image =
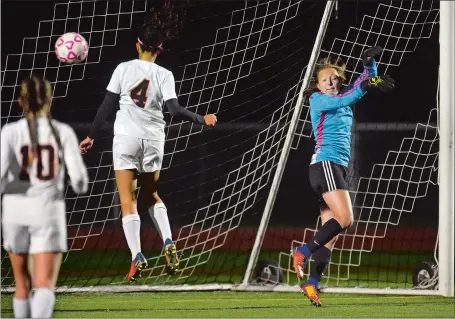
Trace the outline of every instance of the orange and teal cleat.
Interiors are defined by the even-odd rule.
[[[134,259],[131,263],[130,270],[128,274],[128,280],[129,282],[133,282],[137,280],[137,279],[141,277],[141,272],[146,268],[148,264],[146,259],[142,253],[138,253]]]
[[[300,279],[303,279],[304,275],[304,270],[308,261],[304,254],[301,250],[301,247],[296,247],[293,252],[293,266],[295,271],[297,275]]]
[[[312,284],[305,283],[300,286],[301,290],[303,293],[310,301],[315,307],[321,307],[322,305],[319,298],[319,293],[317,288]]]

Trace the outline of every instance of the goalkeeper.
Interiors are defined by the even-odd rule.
[[[364,66],[364,71],[354,83],[343,88],[345,65],[339,60],[333,63],[327,58],[320,61],[316,67],[315,75],[306,94],[311,94],[309,99],[311,120],[316,144],[309,168],[309,181],[319,200],[322,226],[310,242],[303,246],[297,247],[293,252],[293,265],[298,277],[303,279],[304,269],[311,256],[314,262],[309,280],[301,286],[301,290],[314,306],[320,307],[321,303],[319,297],[319,282],[330,261],[332,248],[340,232],[352,225],[353,221],[353,210],[349,194],[347,190],[347,169],[350,157],[351,132],[353,115],[351,106],[360,100],[368,91],[377,89],[387,92],[394,87],[394,80],[386,75],[377,77],[377,69],[374,57],[382,52],[382,48],[374,47],[365,50],[362,57]]]

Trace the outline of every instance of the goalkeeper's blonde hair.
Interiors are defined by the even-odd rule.
[[[318,75],[322,70],[330,68],[336,70],[343,83],[346,79],[345,75],[346,65],[342,59],[338,58],[325,57],[319,60],[316,65],[308,87],[304,92],[304,97],[306,102],[311,95],[311,94],[317,91]]]

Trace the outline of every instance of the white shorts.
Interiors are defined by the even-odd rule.
[[[123,135],[115,135],[113,141],[113,162],[114,170],[124,170],[135,169],[139,173],[149,173],[161,170],[164,152],[164,141],[147,140]]]
[[[46,196],[34,197],[17,196],[5,194],[3,198],[2,207],[2,225],[3,245],[5,250],[17,254],[23,254],[27,253],[31,254],[53,252],[67,252],[67,231],[65,207],[65,202],[62,200],[51,200],[46,198]]]
[[[18,224],[2,224],[3,246],[6,251],[16,254],[32,254],[54,252],[67,252],[67,233],[66,224],[60,225],[56,223],[38,226],[26,226]]]

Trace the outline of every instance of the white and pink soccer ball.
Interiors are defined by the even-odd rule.
[[[55,44],[55,53],[57,57],[61,62],[69,64],[78,63],[84,61],[87,56],[88,52],[88,44],[83,36],[75,32],[70,32],[62,35],[58,38]]]

